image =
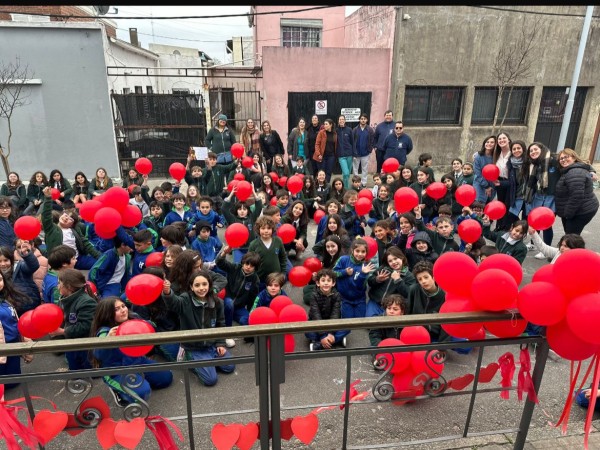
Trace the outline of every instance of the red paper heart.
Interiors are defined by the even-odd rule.
[[[211,439],[217,450],[231,450],[238,440],[241,430],[242,426],[239,424],[224,425],[223,423],[218,423],[213,426],[211,433]]]
[[[499,368],[499,364],[495,362],[494,362],[485,367],[480,369],[478,380],[479,383],[487,383],[491,381],[494,377]]]
[[[447,386],[451,389],[458,390],[458,391],[462,390],[474,381],[474,377],[475,378],[473,374],[469,374],[462,376],[449,381]]]
[[[241,450],[247,450],[251,449],[258,437],[259,429],[257,423],[252,422],[247,424],[240,427],[239,437],[235,445]]]
[[[280,430],[281,438],[287,441],[289,441],[294,435],[294,433],[292,429],[292,423],[293,419],[292,418],[288,418],[280,421]]]
[[[115,430],[117,422],[110,418],[106,418],[101,421],[96,429],[96,436],[100,444],[104,450],[106,450],[118,443],[115,437]]]
[[[141,440],[145,430],[146,426],[144,419],[138,417],[129,422],[125,420],[121,420],[116,423],[114,431],[114,437],[117,443],[126,448],[132,450],[138,445]]]
[[[92,409],[96,410],[100,415],[100,420],[111,417],[110,408],[106,402],[101,396],[96,396],[83,401],[79,409],[82,412]]]
[[[73,413],[68,413],[68,420],[64,430],[65,431],[70,435],[75,436],[85,431],[75,419]]]
[[[318,430],[319,425],[319,421],[317,416],[313,414],[309,414],[306,416],[298,416],[292,419],[291,428],[297,438],[302,442],[308,446],[313,440]]]
[[[33,427],[40,437],[40,442],[45,445],[59,434],[66,426],[68,422],[68,417],[67,413],[60,411],[53,412],[49,410],[41,410],[36,415],[33,421]]]

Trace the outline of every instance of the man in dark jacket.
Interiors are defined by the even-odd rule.
[[[361,178],[361,183],[363,188],[366,187],[368,172],[368,166],[370,155],[375,145],[375,132],[372,127],[368,125],[368,116],[364,113],[359,116],[359,125],[353,129],[354,150],[353,155],[353,175],[359,175],[359,165],[362,171]]]
[[[413,150],[413,144],[411,138],[403,132],[404,127],[402,121],[396,121],[394,125],[394,133],[387,136],[383,143],[384,160],[392,157],[397,159],[402,166],[404,166],[406,162],[408,154]]]
[[[384,121],[378,124],[375,129],[374,140],[376,144],[375,146],[376,150],[377,168],[376,173],[381,173],[383,161],[384,161],[384,142],[387,137],[394,132],[393,112],[389,110],[385,112]]]

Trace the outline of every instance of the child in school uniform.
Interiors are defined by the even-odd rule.
[[[405,298],[399,294],[389,294],[382,301],[382,305],[383,313],[379,314],[388,317],[403,316],[406,312],[407,306]],[[374,347],[378,346],[381,341],[388,338],[392,338],[399,339],[403,327],[388,327],[384,328],[369,329],[369,337],[370,345]]]
[[[255,230],[258,230],[259,236],[249,244],[248,251],[256,252],[261,257],[261,264],[257,271],[261,284],[260,289],[264,288],[264,284],[268,275],[273,272],[286,273],[287,257],[283,242],[278,236],[273,236],[276,229],[275,223],[270,217],[260,216],[255,223]]]
[[[508,231],[491,231],[490,228],[491,223],[488,217],[484,215],[483,218],[483,234],[485,238],[494,241],[499,252],[513,257],[522,265],[528,252],[527,248],[523,240],[526,236],[528,232],[528,222],[525,220],[519,220],[513,223]]]
[[[268,275],[265,280],[265,288],[260,291],[256,297],[250,312],[259,307],[269,307],[274,298],[280,295],[287,296],[286,292],[281,288],[285,282],[285,277],[283,273],[274,272]]]

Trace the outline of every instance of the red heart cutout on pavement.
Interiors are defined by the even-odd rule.
[[[448,383],[448,387],[452,389],[460,391],[461,390],[462,390],[474,381],[474,377],[475,378],[473,374],[468,374],[463,376],[462,376],[449,381]]]
[[[478,382],[483,383],[487,383],[491,381],[494,377],[499,368],[499,364],[495,362],[494,362],[485,367],[480,369],[479,377],[478,378]]]
[[[70,413],[68,413],[68,417],[67,424],[64,429],[69,435],[74,436],[75,436],[85,431],[75,419],[74,414]]]
[[[257,423],[252,422],[247,424],[240,427],[239,437],[235,445],[241,450],[247,450],[251,449],[258,437],[259,432],[259,428]]]
[[[101,421],[96,429],[96,436],[100,444],[104,450],[106,450],[118,443],[115,437],[115,430],[117,422],[110,418],[106,418]]]
[[[79,410],[82,412],[92,409],[96,410],[100,415],[100,420],[111,417],[110,408],[106,402],[103,398],[99,396],[95,396],[86,400],[80,405]]]
[[[213,426],[211,433],[211,439],[217,450],[231,450],[238,440],[241,430],[242,426],[238,424],[225,425],[222,423],[218,423]]]
[[[146,426],[144,419],[138,417],[130,421],[122,420],[118,421],[114,430],[114,437],[117,443],[126,448],[132,450],[138,445],[141,440],[145,430]]]
[[[291,425],[292,430],[297,438],[302,442],[308,446],[313,440],[318,430],[319,425],[319,421],[317,416],[311,413],[306,416],[298,416],[293,419]]]
[[[67,413],[60,411],[53,412],[49,410],[41,410],[36,415],[33,421],[33,427],[40,437],[40,442],[45,445],[59,434],[66,426],[68,422],[68,417]]]
[[[289,441],[294,435],[294,433],[292,429],[292,423],[293,419],[291,418],[287,418],[287,419],[280,421],[280,430],[281,438],[287,441]]]

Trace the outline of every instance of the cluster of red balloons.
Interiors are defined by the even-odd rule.
[[[137,226],[142,220],[142,215],[141,211],[137,206],[129,204],[129,195],[127,189],[117,186],[113,186],[101,195],[84,203],[79,210],[79,213],[83,219],[88,222],[94,223],[96,235],[104,239],[110,239],[116,236],[116,231],[119,226],[130,227]]]
[[[17,326],[20,334],[25,337],[32,339],[39,339],[49,333],[54,331],[60,327],[63,322],[63,310],[59,306],[52,303],[43,303],[35,308],[24,313],[19,318]]]
[[[258,307],[251,312],[249,316],[249,325],[258,325],[295,322],[303,322],[308,320],[308,316],[305,309],[301,306],[293,303],[291,299],[283,294],[274,298],[268,307],[262,306]],[[284,337],[284,345],[285,353],[290,353],[294,351],[295,347],[295,336],[287,333]]]
[[[376,360],[385,362],[382,367],[385,371],[393,361],[393,365],[390,372],[393,376],[392,381],[395,397],[408,397],[422,395],[424,391],[424,385],[430,378],[439,378],[444,369],[444,363],[436,361],[433,357],[434,353],[428,353],[424,351],[413,351],[409,352],[382,353],[376,356]],[[400,334],[400,339],[388,338],[381,341],[377,347],[429,344],[431,340],[428,330],[421,326],[410,326],[404,328]]]
[[[435,263],[433,268],[433,272],[436,282],[446,293],[446,300],[440,309],[440,313],[451,313],[481,311],[500,311],[517,308],[517,300],[519,293],[518,287],[523,277],[522,267],[515,258],[505,254],[497,254],[487,257],[478,267],[473,259],[463,253],[457,252],[449,252],[441,255]],[[450,336],[472,340],[485,336],[482,327],[497,337],[512,337],[520,335],[525,329],[527,324],[527,320],[493,321],[481,323],[442,324],[442,327]]]

